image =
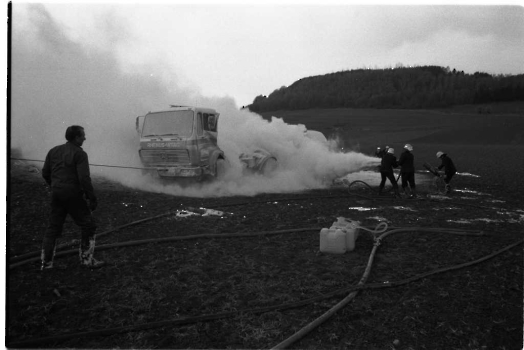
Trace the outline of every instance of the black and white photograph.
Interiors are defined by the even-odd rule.
[[[5,313],[5,347],[11,349],[192,349],[519,350],[523,349],[524,179],[524,2],[456,2],[232,1],[114,1],[7,1],[7,61],[5,150],[6,158]]]

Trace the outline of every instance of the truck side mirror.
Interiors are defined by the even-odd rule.
[[[140,116],[136,117],[136,130],[139,135],[142,133],[143,126],[145,117],[143,116]]]

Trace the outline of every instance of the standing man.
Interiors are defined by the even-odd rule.
[[[416,196],[415,174],[414,161],[414,155],[412,154],[413,148],[409,143],[404,146],[404,151],[401,155],[398,164],[401,168],[401,172],[402,186],[403,192],[410,198],[415,198]],[[409,183],[410,192],[408,195],[408,184]]]
[[[457,171],[455,166],[452,160],[448,157],[446,153],[440,151],[436,153],[437,158],[441,159],[441,164],[442,165],[438,166],[438,170],[440,170],[444,167],[444,171],[445,193],[447,194],[451,193],[451,189],[450,182],[452,178],[456,173]]]
[[[42,176],[51,188],[51,210],[49,223],[44,236],[42,250],[42,270],[53,268],[53,263],[57,240],[62,234],[63,225],[68,214],[72,217],[74,221],[81,229],[81,241],[79,252],[81,265],[90,268],[98,268],[104,266],[103,262],[95,260],[93,256],[95,245],[95,232],[97,227],[91,214],[97,207],[97,199],[91,182],[88,158],[87,154],[81,147],[86,139],[84,129],[80,126],[74,125],[67,128],[65,135],[67,142],[51,149],[47,154],[42,172]]]
[[[379,195],[382,195],[386,180],[389,179],[394,189],[395,197],[400,197],[397,181],[395,179],[393,169],[394,168],[398,167],[397,159],[394,155],[394,149],[389,147],[387,151],[382,158],[380,169],[381,177],[381,182],[379,186]]]

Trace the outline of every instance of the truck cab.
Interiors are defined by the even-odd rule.
[[[225,159],[223,151],[217,145],[217,133],[219,113],[213,109],[200,107],[184,106],[172,106],[168,109],[150,112],[145,115],[136,117],[136,128],[140,138],[139,157],[146,171],[163,178],[193,178],[200,179],[207,175],[217,177],[217,163]]]

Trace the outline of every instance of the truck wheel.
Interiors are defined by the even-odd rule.
[[[217,159],[216,164],[216,171],[215,178],[219,180],[222,180],[225,176],[226,170],[227,172],[228,163],[226,160],[221,158],[222,159]]]

